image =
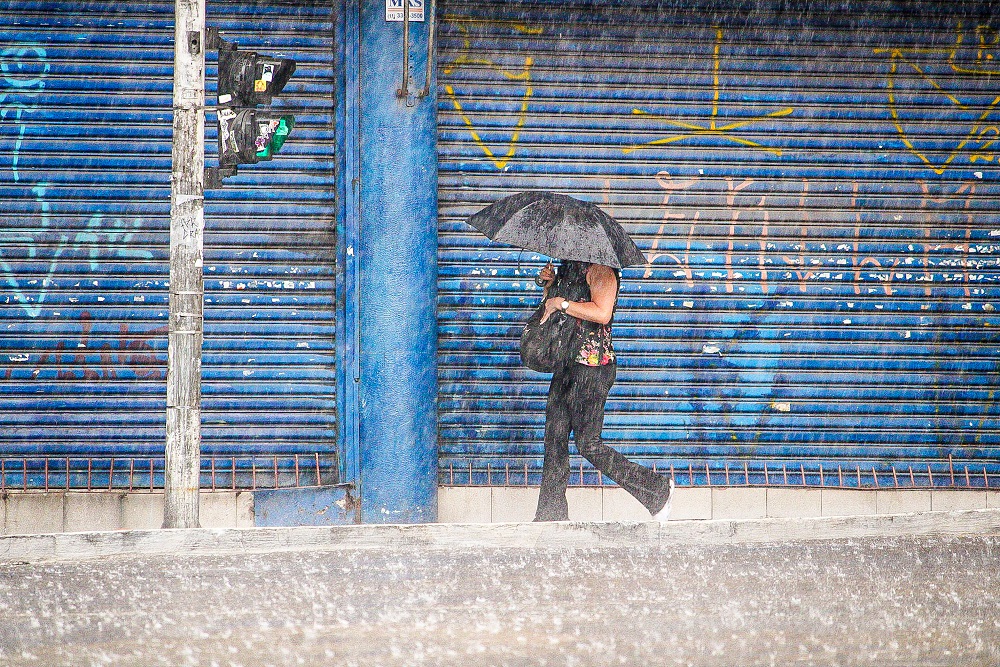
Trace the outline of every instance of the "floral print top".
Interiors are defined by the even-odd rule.
[[[610,324],[583,327],[581,348],[575,359],[576,362],[587,366],[603,366],[616,362],[616,355],[614,351]]]
[[[579,345],[579,350],[572,359],[577,363],[588,366],[603,366],[617,362],[613,346],[611,328],[614,316],[612,313],[612,322],[601,324],[590,321],[577,319],[574,346]],[[591,293],[586,279],[591,263],[564,261],[558,271],[557,289],[553,292],[571,301],[586,302],[591,300]],[[616,271],[615,276],[620,286],[620,273]]]

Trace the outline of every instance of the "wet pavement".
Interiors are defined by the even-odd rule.
[[[309,665],[484,665],[908,665],[1000,665],[999,537],[995,535],[907,536],[728,544],[671,543],[669,531],[655,544],[507,548],[487,545],[386,545],[375,548],[290,548],[250,553],[119,554],[95,559],[42,561],[0,560],[0,665]]]

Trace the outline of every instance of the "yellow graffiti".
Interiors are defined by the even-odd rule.
[[[762,115],[748,117],[719,125],[719,103],[721,95],[720,77],[721,61],[720,54],[723,37],[722,28],[716,28],[716,35],[713,53],[713,101],[709,122],[707,126],[694,123],[672,120],[664,118],[657,114],[636,108],[632,110],[633,115],[653,118],[680,129],[689,131],[638,144],[622,149],[623,153],[628,154],[639,149],[665,145],[704,136],[713,136],[722,138],[735,144],[763,150],[780,157],[781,149],[767,147],[757,142],[736,136],[733,131],[773,118],[788,116],[794,112],[794,108],[785,108]]]
[[[444,20],[458,22],[459,30],[463,36],[463,46],[458,56],[450,62],[442,66],[442,71],[446,76],[461,67],[475,66],[488,67],[510,81],[525,82],[525,88],[510,139],[502,156],[498,156],[483,138],[470,116],[464,109],[459,96],[451,85],[445,85],[445,93],[462,120],[475,143],[492,162],[497,169],[503,170],[515,154],[521,131],[526,123],[529,101],[533,93],[531,78],[532,56],[525,56],[523,69],[519,71],[512,71],[489,59],[475,57],[472,52],[472,41],[466,24],[483,25],[502,24],[522,34],[535,35],[541,34],[542,28],[533,28],[522,24],[493,21],[473,21],[454,16],[446,16]]]
[[[955,62],[955,57],[964,42],[963,36],[962,23],[958,23],[956,33],[956,44],[949,57],[949,62],[953,70],[958,73],[995,75],[1000,73],[1000,62],[996,61],[995,56],[1000,46],[1000,32],[987,25],[978,25],[974,31],[978,43],[973,67],[964,67]]]
[[[995,157],[994,153],[990,150],[1000,134],[1000,127],[994,125],[986,127],[980,130],[976,140],[980,145],[978,150],[971,153],[969,159],[970,163],[974,163],[978,160],[992,162]]]
[[[962,24],[958,23],[955,45],[947,49],[917,49],[879,48],[874,50],[875,54],[888,55],[890,60],[890,70],[887,78],[888,108],[895,127],[906,149],[937,174],[943,174],[962,154],[968,154],[968,162],[973,163],[979,160],[990,162],[996,159],[992,149],[1000,132],[996,125],[986,125],[987,119],[1000,103],[1000,95],[984,107],[964,101],[958,93],[948,91],[917,62],[923,57],[930,56],[937,57],[946,56],[951,70],[955,73],[990,76],[1000,73],[1000,68],[993,60],[998,41],[998,33],[987,26],[978,26],[974,31],[978,40],[978,46],[972,66],[963,67],[955,59],[963,43]],[[918,147],[905,128],[899,112],[900,104],[897,93],[897,81],[903,76],[914,76],[951,107],[961,112],[976,114],[964,136],[959,140],[943,161],[936,163],[922,150]]]

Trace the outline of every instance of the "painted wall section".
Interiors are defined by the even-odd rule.
[[[429,22],[410,22],[409,96],[399,97],[403,74],[403,23],[386,21],[384,4],[361,3],[359,76],[360,110],[358,123],[360,144],[359,297],[360,362],[359,421],[362,520],[367,523],[429,522],[436,518],[437,415],[436,318],[437,274],[437,161],[435,96],[419,97],[424,87]],[[428,89],[436,90],[433,79]]]

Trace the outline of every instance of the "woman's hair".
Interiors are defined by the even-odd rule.
[[[571,260],[561,260],[559,268],[559,272],[565,279],[569,279],[578,276],[582,277],[586,275],[587,271],[591,265],[590,263]]]

